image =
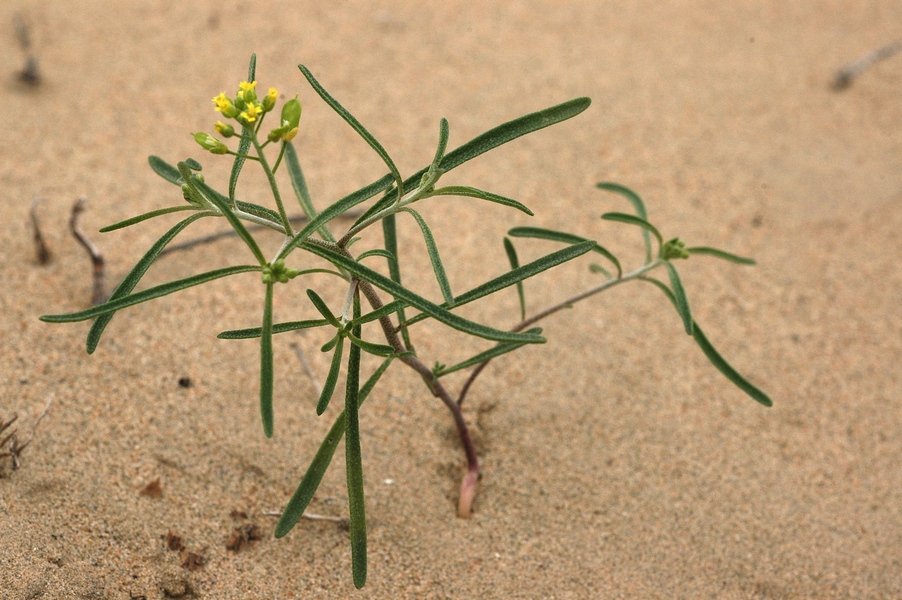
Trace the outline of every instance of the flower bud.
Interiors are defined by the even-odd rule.
[[[193,133],[194,140],[205,149],[214,154],[226,154],[228,150],[227,146],[221,141],[206,133],[202,132]]]
[[[278,93],[277,89],[270,87],[267,94],[263,99],[262,104],[264,112],[270,112],[274,107],[278,97]]]
[[[217,121],[214,127],[215,131],[227,138],[234,136],[234,129],[231,125],[222,123],[221,121]]]

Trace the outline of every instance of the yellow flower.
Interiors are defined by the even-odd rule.
[[[225,95],[225,91],[216,96],[212,100],[215,106],[215,110],[221,112],[232,104],[230,99]]]
[[[257,116],[263,112],[262,104],[257,103],[248,104],[244,112],[242,112],[240,116],[249,123],[253,123],[257,118]]]
[[[234,117],[239,113],[230,100],[223,91],[222,93],[212,99],[215,110],[220,112],[225,116],[230,118]]]
[[[214,130],[228,138],[234,135],[234,129],[231,125],[225,124],[218,120],[214,126]]]
[[[249,83],[246,81],[242,81],[239,85],[239,91],[236,96],[249,104],[255,102],[257,98],[255,88],[258,82],[254,81]]]

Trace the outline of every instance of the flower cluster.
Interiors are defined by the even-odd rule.
[[[234,97],[228,97],[224,91],[212,99],[214,109],[226,118],[235,120],[245,129],[255,132],[259,129],[265,114],[274,110],[278,96],[277,89],[271,87],[263,97],[259,98],[256,91],[257,81],[242,81]],[[298,132],[298,126],[301,113],[301,105],[296,96],[284,104],[281,113],[279,126],[271,130],[266,136],[270,142],[287,142],[292,140]],[[204,149],[216,154],[224,154],[229,153],[227,146],[220,140],[204,132],[193,133],[194,138]],[[235,126],[218,120],[214,126],[215,131],[226,138],[235,136]]]

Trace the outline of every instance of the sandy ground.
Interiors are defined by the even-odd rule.
[[[902,55],[876,65],[841,94],[828,88],[837,67],[899,37],[902,6],[897,0],[796,2],[213,2],[7,1],[0,7],[1,105],[6,118],[0,162],[3,201],[0,417],[18,414],[21,435],[52,397],[53,404],[17,469],[0,479],[0,598],[510,598],[902,598],[902,269]],[[447,178],[517,198],[534,209],[536,218],[475,201],[451,200],[424,205],[456,289],[464,290],[507,269],[500,237],[513,224],[563,228],[600,240],[634,266],[640,258],[636,230],[597,219],[602,212],[629,209],[623,200],[592,188],[600,180],[614,180],[641,192],[663,234],[756,257],[753,269],[698,257],[680,265],[695,315],[719,350],[775,398],[774,408],[761,408],[719,375],[682,331],[677,315],[651,286],[628,284],[544,322],[549,343],[496,362],[472,390],[466,409],[485,469],[472,521],[454,518],[454,501],[464,462],[448,414],[408,369],[393,367],[362,411],[371,574],[365,591],[352,589],[346,531],[337,523],[303,521],[286,539],[272,539],[273,512],[285,504],[332,419],[314,417],[315,394],[290,345],[301,345],[321,379],[328,367],[317,331],[277,339],[276,437],[263,437],[256,403],[258,355],[253,343],[217,341],[217,331],[258,324],[262,293],[255,276],[229,279],[120,313],[93,357],[83,352],[87,324],[47,325],[37,315],[82,309],[90,304],[90,263],[66,230],[69,208],[78,195],[87,195],[86,231],[181,200],[178,191],[149,171],[146,155],[202,158],[209,181],[223,188],[229,163],[201,153],[187,133],[212,127],[211,96],[240,82],[255,50],[260,85],[300,96],[305,108],[298,145],[314,199],[321,207],[383,174],[379,158],[313,94],[294,65],[302,61],[380,139],[406,174],[431,160],[440,117],[450,119],[451,148],[499,122],[575,97],[590,96],[594,103],[583,115],[470,162]],[[248,259],[240,243],[232,240],[164,258],[147,276],[147,286]],[[117,281],[174,219],[92,237],[106,255],[108,280]],[[532,311],[598,281],[583,260],[526,286]],[[453,362],[482,347],[426,325],[414,337],[423,360]],[[413,222],[402,221],[406,282],[430,297],[439,298]],[[24,60],[12,24],[16,10],[30,27],[43,79],[34,89],[15,80]],[[343,469],[330,470],[310,510],[339,517],[347,512]],[[463,310],[464,315],[503,325],[516,322],[516,296],[511,292]],[[36,195],[53,261],[37,265],[27,214]],[[299,284],[276,299],[277,319],[313,318]],[[236,552],[225,548],[235,529],[258,527],[263,538]],[[263,179],[251,173],[239,190],[247,200],[264,202]],[[524,260],[552,246],[519,243]],[[333,301],[342,293],[316,282]],[[155,480],[160,494],[141,494]],[[188,237],[217,229],[198,226]]]

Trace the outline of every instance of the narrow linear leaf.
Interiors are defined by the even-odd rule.
[[[402,192],[402,179],[398,169],[382,145],[368,132],[364,126],[327,92],[304,65],[299,64],[298,67],[309,83],[321,98],[365,140],[382,159],[388,167],[398,188],[398,197]]]
[[[285,159],[287,166],[290,180],[301,208],[309,221],[313,221],[318,215],[318,213],[313,205],[302,169],[297,154],[292,142],[285,143]],[[316,230],[323,239],[335,243],[336,239],[326,225],[323,225]]]
[[[327,325],[330,323],[325,319],[318,319],[316,320],[309,320],[279,323],[272,326],[272,334],[278,334],[302,329],[313,328]],[[260,337],[262,334],[262,328],[253,328],[223,331],[217,335],[217,339],[248,339]]]
[[[377,356],[386,357],[393,355],[395,351],[392,346],[368,342],[356,336],[352,333],[348,333],[348,337],[350,342],[364,351]]]
[[[520,266],[518,257],[515,248],[509,238],[505,237],[503,240],[504,247],[512,270],[516,270]],[[524,287],[522,281],[516,282],[516,287],[518,295],[521,314],[521,320],[525,320],[526,307],[525,306],[525,296]]]
[[[699,246],[700,247],[691,247],[686,249],[690,254],[711,256],[732,262],[745,265],[755,265],[757,262],[753,259],[744,257],[727,252],[716,248]]]
[[[235,192],[239,175],[246,159],[244,157],[248,154],[251,144],[251,138],[254,134],[254,132],[242,126],[242,131],[243,135],[239,142],[237,151],[237,155],[234,160],[230,175],[229,186],[229,200],[233,205],[235,202]],[[249,63],[247,82],[254,82],[256,78],[255,72],[256,66],[256,53],[252,54]]]
[[[536,275],[541,272],[585,254],[592,250],[594,243],[590,240],[554,252],[532,262],[510,271],[462,294],[455,298],[455,308],[496,292]],[[375,320],[386,314],[397,311],[399,306],[405,306],[404,300],[398,300],[387,304],[383,308],[362,316],[359,322],[363,323]],[[426,314],[420,314],[407,321],[406,326],[430,317]]]
[[[647,221],[648,220],[647,211],[644,203],[640,196],[632,190],[619,184],[611,182],[600,182],[595,185],[600,189],[612,192],[621,195],[631,202],[638,217]],[[651,242],[648,230],[643,230],[643,236],[646,252],[646,264],[650,263],[653,259]]]
[[[434,190],[430,196],[439,196],[448,195],[453,196],[472,197],[515,208],[531,216],[535,215],[528,207],[517,201],[509,198],[468,186],[447,186]]]
[[[392,177],[387,174],[375,182],[364,187],[335,202],[306,224],[281,251],[278,258],[284,258],[289,253],[309,238],[313,232],[318,230],[330,220],[379,193],[391,185]]]
[[[449,367],[442,368],[436,373],[436,377],[441,377],[456,371],[468,368],[482,363],[517,349],[526,344],[518,343],[514,344],[508,343],[500,343],[493,347],[466,360]],[[542,329],[538,327],[527,330],[527,333],[541,334]]]
[[[396,223],[396,217],[393,213],[381,220],[385,249],[393,255],[393,258],[388,260],[389,273],[391,280],[402,286],[401,278],[400,263],[398,257],[398,253]],[[408,329],[402,330],[402,338],[406,349],[412,350],[413,348]],[[406,318],[403,304],[395,308],[400,322],[403,322]]]
[[[177,168],[167,162],[158,156],[150,155],[148,159],[149,164],[153,171],[166,180],[176,185],[182,185],[184,182]]]
[[[330,463],[339,442],[343,438],[346,428],[346,414],[343,409],[336,419],[320,446],[292,497],[286,506],[276,526],[274,534],[276,538],[284,537],[298,522],[312,499]],[[358,397],[358,406],[362,405],[382,375],[390,365],[394,357],[389,357],[382,363],[361,388]]]
[[[635,225],[640,227],[644,230],[654,235],[658,241],[659,247],[663,245],[663,239],[659,231],[650,223],[644,219],[630,214],[617,212],[610,212],[600,215],[602,219],[607,220]]]
[[[380,256],[385,258],[388,260],[394,260],[395,256],[387,250],[378,248],[361,253],[356,259],[358,262],[365,258],[373,256]]]
[[[331,249],[314,244],[306,244],[305,249],[325,259],[383,290],[441,322],[453,328],[475,336],[496,341],[543,343],[545,339],[534,335],[501,331],[488,326],[476,323],[454,314],[399,285],[387,277]]]
[[[272,437],[274,428],[273,399],[273,348],[272,343],[273,325],[272,321],[273,303],[273,283],[267,283],[266,287],[263,317],[261,332],[261,363],[260,372],[261,376],[260,389],[260,408],[264,433],[267,438]]]
[[[203,217],[212,215],[211,211],[195,214],[180,222],[168,231],[151,247],[110,295],[108,301],[114,301],[129,295],[165,247],[182,231],[189,225]],[[87,336],[86,347],[88,354],[92,354],[96,348],[106,327],[113,318],[113,312],[99,316],[92,325]]]
[[[665,265],[667,269],[676,305],[677,310],[681,317],[687,334],[692,335],[693,321],[686,294],[677,270],[669,261],[665,261]]]
[[[605,275],[609,280],[614,278],[613,274],[606,269],[600,265],[596,263],[591,263],[589,266],[589,270],[593,273],[599,273]]]
[[[235,203],[236,208],[249,214],[266,219],[283,228],[280,213],[266,207],[255,204],[236,200]],[[217,193],[217,197],[226,205],[229,199]],[[211,191],[216,191],[211,188]]]
[[[527,134],[576,116],[587,108],[592,101],[588,98],[577,98],[567,102],[506,122],[480,135],[445,155],[438,166],[444,173],[494,148]],[[384,197],[358,219],[355,225],[390,204],[397,195],[396,193]],[[403,188],[408,189],[417,186],[429,167],[425,167],[412,175],[403,182]]]
[[[573,234],[548,229],[533,227],[515,227],[508,231],[508,235],[514,237],[542,239],[561,242],[571,244],[581,243],[587,241],[587,238]],[[595,244],[592,250],[604,256],[614,264],[618,273],[619,278],[622,274],[622,268],[618,259],[609,251],[595,242]]]
[[[502,124],[480,135],[445,155],[439,166],[446,172],[488,151],[522,136],[573,117],[584,111],[591,103],[591,99],[583,97],[574,99],[549,108],[532,113]]]
[[[441,259],[432,233],[426,222],[419,213],[412,209],[408,208],[402,208],[401,210],[412,215],[416,221],[422,232],[430,260],[446,305],[450,307],[453,306],[454,297]]]
[[[231,207],[227,203],[223,201],[218,193],[205,183],[198,180],[191,176],[184,163],[179,163],[179,168],[183,173],[183,177],[188,181],[188,185],[206,197],[220,212],[226,219],[235,231],[253,253],[261,266],[268,264],[259,246],[256,242],[240,219],[233,213]]]
[[[448,120],[443,117],[440,121],[440,126],[439,139],[435,155],[431,164],[437,166],[444,156],[450,131]]]
[[[313,289],[307,289],[306,292],[309,298],[314,305],[318,312],[320,312],[327,321],[338,329],[343,329],[342,325],[319,295]]]
[[[325,353],[331,351],[338,343],[341,336],[339,335],[335,335],[325,344],[321,348],[321,352]]]
[[[222,268],[150,288],[146,290],[110,301],[79,312],[56,315],[44,315],[39,318],[44,322],[57,323],[74,322],[87,320],[100,315],[112,313],[122,309],[217,279],[236,274],[255,271],[260,273],[261,269],[259,265],[242,265]]]
[[[766,407],[772,406],[773,402],[769,396],[750,382],[732,367],[712,345],[703,333],[698,323],[693,321],[692,335],[695,341],[712,364],[728,379],[753,399]],[[676,307],[676,300],[672,292],[667,286],[653,278],[642,278],[642,280],[654,285],[664,293]]]
[[[316,407],[316,412],[318,416],[323,414],[327,408],[333,394],[337,381],[339,375],[344,344],[344,337],[339,334],[336,336],[337,340],[329,371]]]
[[[352,561],[352,574],[355,587],[359,589],[365,585],[367,574],[367,540],[363,473],[359,418],[359,377],[361,348],[352,344],[349,353],[346,387],[345,410],[347,423],[345,440],[346,452],[346,468],[350,527],[349,527]],[[359,296],[355,295],[354,317],[359,317],[360,312]],[[362,330],[359,325],[353,328],[353,334],[359,339]]]
[[[158,216],[185,211],[195,211],[199,210],[196,206],[188,205],[177,206],[154,210],[104,227],[99,230],[102,233],[110,232],[116,230],[130,226]],[[214,213],[207,211],[205,215],[213,215]]]

